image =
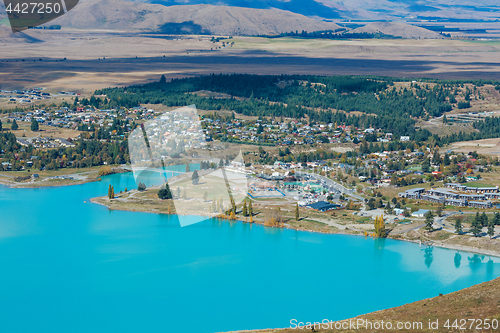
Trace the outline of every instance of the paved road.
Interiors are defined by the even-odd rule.
[[[313,179],[321,181],[326,187],[337,191],[350,196],[359,200],[363,202],[364,198],[356,194],[353,190],[349,189],[327,177],[316,174],[311,173],[307,173],[298,171],[297,174],[302,175],[308,175]]]

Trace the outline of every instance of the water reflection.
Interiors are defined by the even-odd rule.
[[[0,303],[3,332],[35,332],[44,326],[46,331],[61,332],[74,324],[74,313],[87,319],[79,322],[80,332],[105,333],[108,326],[118,331],[145,331],[152,333],[169,331],[176,332],[186,331],[186,322],[190,322],[189,332],[211,332],[250,328],[278,327],[289,321],[292,310],[300,318],[323,318],[342,319],[458,290],[493,278],[500,273],[500,258],[486,256],[475,273],[471,271],[467,257],[474,259],[472,254],[436,248],[425,253],[415,244],[387,239],[377,239],[343,235],[324,235],[285,229],[264,228],[260,225],[238,223],[232,228],[227,220],[214,219],[181,230],[178,220],[192,217],[115,211],[93,204],[83,204],[83,200],[106,193],[110,182],[114,187],[120,180],[120,187],[134,188],[132,174],[106,176],[106,181],[64,188],[10,190],[0,187],[1,216],[0,234],[34,235],[30,237],[0,238],[0,264],[5,274],[0,274]],[[360,286],[368,275],[372,283],[385,290],[405,291],[388,293],[381,297],[372,297]],[[311,283],[303,288],[296,288],[310,279],[311,270],[306,267],[314,267],[315,279],[342,288],[325,288],[324,283]],[[306,306],[311,296],[321,294],[325,297],[316,298],[314,307]],[[209,299],[213,304],[209,308],[192,300]],[[266,306],[262,307],[262,295],[272,295],[266,301]],[[243,236],[232,229],[253,231]],[[2,190],[10,195],[6,203],[1,201],[6,195]],[[225,320],[213,320],[223,313]],[[26,303],[31,304],[30,311],[26,311]],[[345,302],[330,302],[342,298]],[[279,283],[268,283],[279,278]],[[240,316],[250,312],[253,316]],[[262,279],[263,271],[268,279]],[[270,308],[275,309],[269,317]]]
[[[281,228],[268,227],[264,227],[264,232],[267,234],[274,235],[281,234],[283,231],[283,229]]]
[[[460,253],[458,251],[455,255],[454,259],[454,263],[456,268],[459,268],[461,264],[461,259],[462,257]]]
[[[386,239],[384,238],[375,238],[374,241],[374,257],[379,258],[381,258],[384,254],[384,250],[386,243]]]
[[[485,257],[475,254],[471,257],[468,257],[469,265],[471,269],[473,272],[477,271],[480,267],[482,260]]]
[[[426,268],[430,268],[431,265],[433,261],[433,247],[428,246],[430,247],[425,248],[424,252],[425,264],[428,267]]]
[[[486,275],[487,279],[493,279],[494,277],[494,263],[491,257],[489,257],[489,260],[486,265]]]

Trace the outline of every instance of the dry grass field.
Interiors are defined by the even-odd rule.
[[[98,88],[113,86],[121,86],[157,80],[162,73],[168,78],[190,76],[213,73],[290,74],[319,74],[323,75],[344,74],[375,75],[402,77],[429,77],[454,79],[477,78],[497,78],[500,71],[500,42],[487,43],[453,40],[317,40],[294,38],[280,38],[236,37],[232,39],[234,46],[217,49],[222,43],[210,43],[210,36],[175,36],[147,35],[131,32],[76,30],[66,29],[61,31],[39,30],[27,30],[26,35],[29,39],[0,39],[0,88],[9,89],[38,86],[46,87],[49,91],[66,90],[89,93]]]
[[[11,123],[8,123],[6,119],[0,119],[2,122],[4,130],[8,130],[14,134],[18,138],[27,138],[42,137],[59,138],[66,139],[71,138],[75,138],[79,136],[81,132],[77,130],[70,129],[64,128],[58,128],[51,126],[39,125],[39,131],[35,132],[31,132],[31,123],[22,122],[18,122],[19,129],[15,131],[10,130]]]
[[[500,138],[494,138],[490,139],[487,139],[471,141],[466,141],[458,142],[451,144],[450,149],[456,152],[460,152],[467,153],[472,151],[476,151],[480,154],[491,155],[500,155]]]

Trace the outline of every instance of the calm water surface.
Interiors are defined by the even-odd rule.
[[[175,217],[143,213],[112,211],[89,202],[90,197],[106,195],[109,183],[114,185],[116,191],[137,188],[131,173],[104,177],[103,181],[79,186],[33,189],[11,189],[0,186],[0,321],[3,332],[187,332],[192,333],[289,326],[290,320],[317,321],[324,319],[342,319],[454,291],[500,276],[500,259],[435,248],[421,250],[418,245],[397,241],[338,235],[326,235],[211,220],[180,229],[179,219],[192,219],[197,217]],[[162,177],[151,175],[146,184],[158,184]]]

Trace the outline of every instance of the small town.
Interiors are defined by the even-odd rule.
[[[500,324],[500,5],[494,1],[434,0],[345,1],[337,0],[88,0],[27,2],[6,0],[0,6],[0,315],[2,333],[67,332],[132,333],[252,333],[455,332],[498,332]]]

